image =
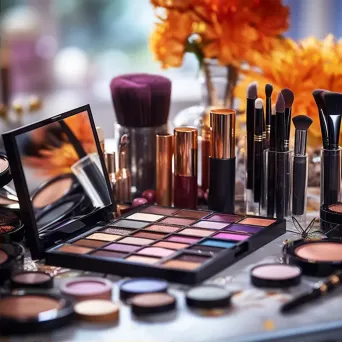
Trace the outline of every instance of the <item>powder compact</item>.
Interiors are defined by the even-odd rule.
[[[22,271],[24,272],[14,273],[11,277],[11,288],[35,288],[48,289],[53,287],[53,277],[51,277],[48,273],[35,271]]]
[[[302,270],[303,274],[318,277],[325,277],[342,268],[342,240],[334,239],[326,239],[322,240],[299,240],[285,245],[283,250],[285,258],[288,263],[298,265]]]
[[[18,243],[13,242],[12,244],[0,244],[0,284],[2,284],[10,278],[12,272],[20,270],[22,268],[24,260],[25,250],[23,246]]]
[[[24,225],[19,216],[15,211],[0,207],[0,243],[4,243],[21,242],[24,238],[25,232]]]
[[[327,206],[322,204],[320,211],[320,218],[321,228],[323,232],[330,238],[342,238],[342,203],[338,203],[332,204]]]
[[[251,282],[254,286],[258,287],[277,288],[285,288],[298,285],[300,283],[302,271],[298,266],[285,264],[276,263],[270,264],[263,264],[253,267],[250,273],[251,278]]]
[[[74,315],[73,305],[71,301],[61,296],[45,293],[35,292],[19,291],[16,293],[6,295],[0,299],[0,333],[5,335],[8,334],[18,334],[35,333],[39,331],[49,331],[63,326],[71,322]]]
[[[94,299],[92,300],[86,300],[75,304],[74,308],[76,315],[76,317],[80,320],[91,322],[100,322],[117,321],[119,317],[119,307],[115,304],[109,300]]]
[[[6,155],[2,153],[0,153],[0,188],[1,188],[9,183],[12,179],[11,171],[10,168],[8,160]]]
[[[168,287],[168,283],[164,280],[149,278],[137,278],[135,279],[131,279],[123,282],[120,286],[120,299],[124,300],[141,294],[152,293],[167,292]]]
[[[26,239],[33,258],[44,258],[47,265],[134,277],[148,277],[190,284],[199,283],[285,233],[285,221],[272,218],[218,213],[210,210],[192,210],[150,205],[140,206],[118,218],[113,219],[115,203],[107,174],[94,123],[89,106],[84,106],[63,114],[2,134],[10,165],[17,166],[12,168],[14,179],[22,211],[28,214],[23,218],[27,230]],[[60,202],[63,209],[54,214],[54,218],[45,221],[39,211],[35,210],[28,188],[32,174],[50,173],[56,176],[58,159],[54,160],[50,170],[48,162],[40,169],[45,160],[33,162],[25,153],[21,143],[42,129],[48,130],[49,125],[59,125],[64,129],[66,140],[55,150],[49,150],[49,156],[63,157],[60,151],[65,145],[66,151],[72,151],[73,161],[67,159],[60,170],[63,175],[66,169],[74,173],[81,187],[79,191],[66,197],[84,195],[90,204],[80,212],[74,210],[78,202],[71,204],[65,198]],[[82,132],[88,132],[84,138],[77,129],[82,123]],[[73,211],[65,217],[64,213],[69,210]],[[50,210],[48,206],[42,210]]]

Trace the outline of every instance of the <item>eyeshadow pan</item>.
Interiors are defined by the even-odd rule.
[[[112,259],[115,258],[121,258],[127,255],[126,253],[116,252],[117,251],[111,252],[113,251],[98,250],[100,251],[96,251],[93,253],[91,253],[91,255],[96,256],[108,258]]]
[[[81,239],[72,243],[73,245],[89,247],[97,248],[105,245],[107,242],[97,240],[85,239]]]
[[[179,209],[170,208],[157,206],[151,206],[144,208],[139,212],[147,213],[163,215],[172,215],[178,211]]]
[[[266,227],[277,221],[273,219],[269,219],[250,217],[248,217],[239,222],[241,224],[246,224],[259,226]]]
[[[147,255],[151,256],[160,257],[166,257],[176,252],[175,251],[170,249],[169,249],[157,247],[146,247],[137,252],[137,254]]]
[[[190,245],[189,244],[183,243],[179,243],[163,241],[156,242],[158,243],[153,244],[153,246],[160,247],[168,248],[176,250],[183,249]]]
[[[191,254],[183,254],[174,259],[176,260],[180,260],[187,261],[191,262],[202,263],[211,258],[206,256],[202,256]]]
[[[212,239],[207,239],[200,243],[200,245],[214,247],[230,248],[236,245],[236,242],[229,242]]]
[[[120,228],[116,228],[112,227],[114,228],[107,228],[101,231],[101,232],[106,233],[118,235],[127,235],[131,234],[134,229],[132,229],[126,228],[128,229]]]
[[[257,233],[263,229],[265,229],[262,227],[254,226],[237,224],[233,224],[229,226],[224,230],[230,231],[239,232],[243,234],[253,234]]]
[[[153,242],[154,242],[154,240],[142,238],[134,237],[126,237],[122,239],[121,238],[120,243],[127,244],[142,245],[147,245]]]
[[[115,241],[122,237],[123,236],[110,234],[99,233],[95,233],[91,235],[86,237],[86,239],[100,240],[105,241]]]
[[[228,226],[228,223],[224,223],[208,221],[200,221],[198,222],[193,224],[191,227],[207,228],[210,229],[222,229]]]
[[[190,250],[192,250],[200,254],[203,253],[209,253],[212,255],[219,253],[225,249],[211,246],[200,245],[196,245],[188,248]]]
[[[127,220],[123,219],[121,220],[120,220],[110,224],[110,226],[126,228],[139,229],[144,227],[149,224],[145,222]]]
[[[176,213],[174,216],[178,217],[182,217],[191,218],[200,219],[210,214],[210,211],[203,211],[189,210],[183,209]]]
[[[159,223],[165,223],[173,225],[181,225],[186,226],[191,224],[197,220],[191,219],[182,218],[174,217],[169,217],[164,219]]]
[[[219,233],[213,236],[215,238],[227,240],[240,241],[242,241],[247,239],[250,237],[247,235],[231,234],[227,233]]]
[[[158,233],[154,233],[142,231],[139,232],[134,234],[131,236],[137,237],[150,239],[154,239],[156,240],[161,239],[166,236],[166,234]]]
[[[184,243],[192,244],[195,243],[201,239],[197,238],[190,238],[186,236],[183,236],[173,235],[167,238],[168,241]]]
[[[106,250],[110,250],[122,252],[126,252],[128,253],[133,252],[139,249],[140,247],[140,246],[125,244],[118,243],[114,243],[105,247]]]
[[[82,246],[77,246],[66,244],[57,249],[58,252],[72,253],[75,254],[85,254],[91,251],[92,250],[91,248],[81,247]]]
[[[152,225],[145,227],[144,230],[148,230],[152,231],[168,233],[172,233],[180,229],[181,227],[182,226],[177,226],[159,225]]]
[[[164,216],[165,215],[160,215],[144,213],[135,213],[131,215],[126,218],[132,220],[137,220],[149,222],[153,222],[163,218]]]
[[[201,229],[195,229],[188,228],[181,230],[179,233],[184,235],[197,236],[201,237],[208,236],[214,233],[216,231],[211,230]]]
[[[211,221],[216,221],[230,223],[236,222],[242,218],[242,216],[227,214],[214,214],[209,217],[205,219]]]
[[[193,270],[197,268],[201,265],[201,263],[195,262],[186,261],[182,260],[177,260],[173,259],[173,260],[166,261],[163,265],[164,267],[168,268],[184,270]]]
[[[134,262],[150,264],[154,264],[158,262],[161,259],[153,257],[148,257],[137,255],[133,255],[128,257],[127,256],[126,260]]]

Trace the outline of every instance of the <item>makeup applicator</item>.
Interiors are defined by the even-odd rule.
[[[288,88],[284,88],[281,92],[283,96],[285,103],[285,123],[286,127],[285,136],[285,147],[287,151],[289,148],[290,133],[291,123],[292,106],[294,101],[294,96],[293,92],[289,89]]]
[[[298,115],[292,119],[295,127],[295,144],[294,148],[293,171],[293,190],[292,209],[293,215],[303,215],[305,211],[306,199],[307,173],[306,142],[307,144],[307,132],[312,123],[312,119],[305,115]]]
[[[327,119],[325,113],[326,113],[326,109],[323,97],[323,93],[327,92],[326,90],[322,89],[315,89],[312,93],[313,96],[315,101],[318,108],[318,112],[319,116],[321,131],[323,148],[328,149],[329,147],[328,127],[327,123]]]
[[[265,89],[266,101],[265,106],[266,120],[266,144],[265,148],[268,148],[269,146],[270,137],[271,127],[271,115],[272,109],[271,98],[273,90],[273,86],[270,84],[266,84]]]

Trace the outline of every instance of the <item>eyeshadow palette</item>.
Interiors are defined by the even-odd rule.
[[[98,225],[77,237],[66,241],[46,251],[46,263],[73,268],[135,277],[140,276],[162,278],[175,282],[190,284],[194,284],[202,281],[279,236],[285,233],[285,222],[267,218],[221,214],[202,210],[188,210],[147,205],[130,212],[123,217]]]

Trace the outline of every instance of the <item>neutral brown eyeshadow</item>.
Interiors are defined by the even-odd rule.
[[[164,267],[171,268],[189,270],[193,270],[200,266],[201,264],[202,263],[194,262],[179,260],[169,260],[163,264]]]
[[[87,235],[86,239],[100,240],[105,241],[115,241],[123,237],[119,235],[108,234],[102,233],[95,233],[88,236]]]
[[[52,183],[37,193],[34,197],[32,203],[35,208],[42,208],[46,206],[55,202],[64,196],[70,189],[72,185],[72,179],[70,178],[64,178]]]
[[[89,255],[93,255],[101,257],[110,258],[121,258],[127,255],[126,253],[122,253],[114,251],[99,250]]]
[[[135,229],[128,229],[111,227],[103,230],[101,232],[105,233],[121,235],[127,235],[131,234],[134,230]]]
[[[91,251],[93,249],[84,247],[71,245],[66,244],[57,249],[58,252],[63,252],[77,254],[85,254]]]
[[[80,239],[82,240],[78,240],[72,244],[75,245],[89,247],[97,248],[103,246],[107,244],[107,242],[97,240],[85,239]]]
[[[181,243],[172,242],[164,241],[160,241],[154,244],[153,245],[153,246],[160,247],[168,248],[172,249],[177,250],[185,248],[189,246],[189,244]]]
[[[61,308],[61,303],[57,300],[48,297],[35,295],[30,295],[26,296],[11,296],[0,300],[0,312],[2,316],[15,319],[24,319],[35,318],[41,313],[52,310],[56,310]]]
[[[275,222],[276,222],[276,220],[270,219],[258,218],[252,217],[248,217],[239,222],[239,224],[253,225],[266,227],[269,226]]]
[[[150,225],[152,226],[145,227],[144,230],[157,231],[155,232],[171,233],[175,232],[183,227],[179,226],[175,226],[159,225],[158,225]]]
[[[132,235],[132,236],[140,238],[154,239],[156,240],[161,239],[167,235],[165,234],[157,233],[153,233],[142,231],[137,233],[136,233]]]
[[[185,210],[181,210],[174,215],[174,216],[178,217],[193,218],[199,219],[204,217],[210,214],[211,212],[207,211],[209,212],[198,211],[192,210],[187,210],[183,209]]]

